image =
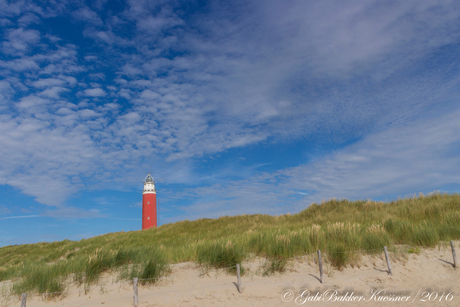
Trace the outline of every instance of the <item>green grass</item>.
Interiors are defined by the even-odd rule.
[[[197,262],[201,265],[207,270],[209,267],[220,268],[224,268],[231,272],[236,272],[236,264],[240,264],[246,258],[247,254],[246,250],[242,246],[233,244],[230,240],[226,242],[219,242],[208,244],[202,244],[197,247]],[[241,266],[241,270],[245,271],[244,270]]]
[[[346,265],[349,261],[351,254],[349,250],[348,252],[346,245],[343,243],[333,241],[328,244],[328,258],[333,266],[340,270],[342,270],[342,268],[346,266]]]
[[[13,293],[18,295],[22,293],[33,291],[33,292],[44,293],[51,293],[51,296],[59,296],[60,294],[56,292],[62,292],[66,290],[66,285],[64,276],[63,271],[65,271],[64,266],[52,266],[40,265],[38,266],[31,266],[27,267],[23,273],[26,276],[21,281],[14,284],[13,287]]]
[[[64,289],[70,279],[78,283],[93,284],[105,272],[117,271],[121,279],[146,276],[166,276],[169,271],[169,264],[188,261],[194,261],[204,266],[220,268],[234,265],[254,255],[267,259],[264,271],[267,275],[284,270],[289,258],[314,253],[319,249],[333,266],[340,269],[356,260],[356,253],[344,253],[348,251],[382,249],[384,245],[390,247],[397,244],[432,247],[441,241],[460,240],[460,195],[435,194],[428,196],[411,197],[390,202],[331,200],[320,204],[314,204],[297,214],[277,216],[261,215],[244,215],[192,221],[183,221],[148,230],[112,233],[79,241],[65,241],[0,247],[0,281],[14,279],[14,293],[29,292],[53,292]]]

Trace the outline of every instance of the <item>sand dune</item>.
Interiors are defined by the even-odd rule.
[[[345,268],[341,271],[333,270],[329,265],[325,264],[324,284],[319,283],[318,268],[313,255],[291,261],[286,272],[263,278],[260,269],[263,259],[254,259],[242,264],[247,270],[242,277],[242,294],[237,291],[236,278],[223,271],[211,271],[203,275],[201,270],[193,263],[173,264],[171,276],[160,281],[157,285],[139,286],[139,306],[264,306],[374,306],[460,306],[460,268],[454,269],[451,250],[447,247],[438,247],[431,249],[423,249],[420,254],[391,254],[393,276],[389,276],[383,252],[374,256],[362,256],[359,266]],[[73,285],[69,287],[69,292],[64,299],[47,301],[38,296],[29,296],[27,306],[47,307],[62,306],[133,306],[133,286],[130,282],[121,283],[116,281],[116,274],[105,274],[97,285],[87,293]],[[16,297],[8,300],[4,297],[1,306],[20,306],[20,302]],[[385,297],[390,300],[405,300],[382,302],[383,296],[371,296],[381,290],[386,290]],[[303,298],[298,296],[301,289],[308,289],[310,296],[305,292]],[[313,301],[318,290],[322,295],[319,301]],[[355,301],[340,301],[356,299]]]

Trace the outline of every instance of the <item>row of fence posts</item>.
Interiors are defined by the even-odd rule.
[[[133,298],[134,302],[134,306],[137,307],[138,305],[138,278],[133,278],[133,286],[134,294]],[[317,251],[319,268],[320,278],[320,282],[323,283],[323,271],[322,264],[321,251],[319,250]],[[241,281],[240,272],[240,265],[236,263],[237,277],[237,289],[239,293],[242,293]],[[386,246],[384,246],[384,251],[389,274],[393,276],[390,260]],[[453,266],[454,268],[458,267],[457,263],[457,259],[453,241],[450,241],[452,251],[453,259]],[[22,293],[21,307],[26,307],[27,297],[27,293]]]

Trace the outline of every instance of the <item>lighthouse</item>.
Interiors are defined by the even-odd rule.
[[[153,227],[157,227],[157,217],[156,198],[156,194],[155,183],[153,178],[150,173],[149,173],[145,179],[144,184],[143,194],[142,209],[142,229],[147,229]]]

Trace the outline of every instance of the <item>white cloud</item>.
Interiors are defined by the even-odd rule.
[[[36,81],[32,82],[32,86],[39,88],[45,87],[49,87],[62,85],[66,83],[67,82],[61,79],[51,78],[47,78],[45,79],[40,79]]]
[[[35,30],[25,30],[22,28],[18,28],[20,29],[15,29],[10,31],[7,35],[8,41],[3,42],[3,49],[5,53],[12,54],[19,52],[25,52],[30,49],[30,45],[35,44],[40,41],[40,33]]]
[[[85,117],[95,117],[99,116],[99,114],[93,110],[88,109],[84,109],[80,111],[79,112],[80,116]]]
[[[1,80],[0,83],[0,104],[5,104],[12,95],[13,93],[14,95],[14,91],[9,82],[4,80]]]
[[[102,97],[107,95],[107,94],[103,89],[99,88],[94,88],[92,89],[87,89],[83,91],[83,93],[85,96],[96,97]]]
[[[186,189],[182,194],[170,193],[164,203],[182,197],[195,200],[193,205],[175,208],[183,213],[168,220],[193,219],[203,217],[215,217],[225,214],[229,215],[263,213],[276,214],[289,212],[299,212],[307,207],[313,202],[319,203],[332,198],[343,198],[352,200],[374,198],[398,195],[402,196],[421,192],[426,193],[450,184],[460,184],[460,175],[457,171],[460,167],[458,156],[460,152],[460,122],[456,120],[460,114],[460,109],[450,114],[428,120],[424,119],[410,124],[396,125],[385,131],[371,135],[349,147],[319,159],[314,163],[290,168],[271,173],[259,174],[245,180],[190,189]],[[295,198],[295,194],[302,195]]]
[[[297,178],[289,183],[298,188],[304,188],[317,191],[315,196],[316,200],[326,197],[342,197],[351,199],[373,197],[402,193],[406,191],[420,192],[433,187],[441,187],[448,184],[460,182],[460,175],[455,171],[460,166],[460,162],[453,152],[460,150],[460,146],[456,146],[460,141],[460,123],[454,119],[460,114],[458,109],[451,114],[429,119],[423,119],[413,123],[394,126],[385,131],[369,136],[365,139],[313,165],[292,170]]]
[[[34,95],[29,95],[29,96],[22,98],[18,104],[17,103],[17,107],[21,109],[26,110],[26,112],[33,112],[43,105],[49,104],[52,102],[49,100],[40,98]]]
[[[102,21],[97,13],[91,10],[91,9],[87,7],[83,7],[79,9],[73,12],[72,11],[72,16],[77,19],[83,21],[96,25],[102,25]]]
[[[3,110],[0,128],[0,181],[18,188],[45,204],[60,206],[68,196],[85,187],[83,183],[73,184],[69,177],[90,178],[86,184],[95,184],[107,172],[129,173],[148,157],[160,165],[177,166],[167,177],[168,182],[192,182],[196,180],[191,159],[265,141],[281,142],[304,138],[323,137],[337,143],[363,138],[360,147],[350,147],[350,153],[339,153],[318,164],[291,169],[310,174],[309,179],[298,175],[289,182],[297,191],[316,190],[316,194],[308,193],[308,198],[328,196],[330,191],[341,191],[349,197],[372,190],[368,184],[357,194],[346,194],[349,188],[334,180],[333,169],[338,168],[341,181],[347,173],[360,175],[379,185],[365,169],[384,171],[373,166],[379,154],[373,137],[386,138],[389,125],[415,122],[435,106],[438,114],[446,113],[446,102],[458,97],[457,71],[447,74],[434,70],[418,71],[426,56],[440,47],[458,43],[458,11],[455,2],[392,3],[385,6],[372,1],[357,1],[350,3],[335,1],[306,2],[294,1],[288,6],[274,1],[249,3],[237,8],[233,16],[225,4],[209,6],[206,14],[189,16],[185,23],[175,12],[171,3],[131,1],[124,13],[105,19],[86,6],[72,13],[75,18],[89,22],[83,33],[86,38],[93,38],[100,53],[85,56],[80,46],[60,45],[61,40],[54,38],[49,46],[39,40],[48,34],[21,28],[5,30],[7,40],[1,45],[13,58],[0,61],[2,80],[0,86]],[[273,192],[273,183],[260,183],[262,176],[245,183],[237,193],[237,198],[259,200],[271,206],[290,193],[289,186]],[[72,14],[62,6],[47,10],[21,4],[14,5],[1,3],[2,15],[17,18],[28,24],[60,12]],[[398,171],[401,158],[382,151],[390,160],[385,183],[402,176]],[[30,187],[15,179],[17,173],[40,178],[38,186]],[[201,190],[202,195],[227,195],[226,188],[215,187]],[[96,99],[63,99],[60,94],[71,91]],[[103,84],[94,88],[80,76],[82,72]],[[387,141],[396,151],[409,152],[403,146]],[[25,56],[34,47],[40,47],[35,55]],[[203,210],[212,205],[210,201],[201,203]],[[100,67],[111,67],[106,75],[101,72]],[[330,179],[325,183],[316,173]],[[112,84],[110,78],[112,72],[117,76]],[[231,200],[219,200],[223,206]],[[416,136],[417,130],[406,130]],[[382,195],[386,191],[373,189]]]
[[[86,56],[83,58],[87,61],[93,61],[97,60],[97,56]]]
[[[18,19],[18,24],[22,27],[26,27],[31,24],[39,24],[40,22],[40,18],[36,15],[32,13],[26,13]]]
[[[0,220],[15,219],[32,218],[36,218],[41,216],[37,215],[28,215],[26,216],[14,216],[0,217]]]
[[[142,91],[140,95],[140,98],[147,99],[151,99],[153,100],[161,97],[162,96],[157,93],[147,89],[147,90]]]
[[[10,70],[22,72],[23,71],[34,71],[39,69],[40,68],[38,64],[33,60],[28,58],[20,58],[22,59],[18,59],[6,62],[7,61],[0,61],[0,67],[2,67],[10,69]]]
[[[93,28],[86,28],[83,32],[84,36],[86,36],[94,39],[99,42],[102,42],[109,45],[115,44],[121,46],[133,46],[134,43],[129,40],[130,39],[125,39],[120,36],[116,35],[112,30],[100,31]]]
[[[46,34],[46,35],[43,36],[45,37],[52,43],[57,43],[62,40],[58,37],[53,35]]]
[[[60,93],[70,91],[69,89],[57,86],[53,86],[55,87],[49,88],[39,93],[38,95],[43,96],[50,98],[60,99]]]
[[[123,75],[132,76],[130,77],[143,74],[142,70],[132,66],[133,65],[127,64],[122,68],[122,73]]]
[[[107,2],[107,0],[97,0],[92,3],[93,7],[94,7],[99,10],[102,10],[103,9]]]
[[[176,16],[164,17],[163,16],[159,17],[146,16],[145,18],[142,18],[137,21],[137,25],[138,29],[143,31],[150,32],[157,32],[166,27],[172,27],[184,24],[183,20]]]
[[[103,73],[93,73],[89,74],[89,76],[92,80],[93,79],[105,80],[105,74]]]

